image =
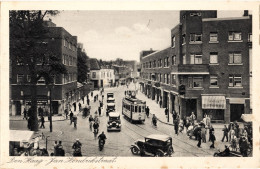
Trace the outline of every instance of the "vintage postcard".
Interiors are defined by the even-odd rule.
[[[136,2],[92,2],[1,2],[1,154],[1,168],[137,168],[222,167],[243,168],[260,167],[259,146],[259,97],[258,60],[259,44],[259,3],[255,2],[172,2],[166,1]]]

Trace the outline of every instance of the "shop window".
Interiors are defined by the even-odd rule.
[[[241,41],[242,39],[242,33],[240,32],[229,32],[228,39],[230,41]]]
[[[240,52],[235,52],[237,53],[229,53],[229,63],[232,64],[241,64],[242,62],[242,56]]]
[[[210,64],[217,64],[218,62],[218,53],[216,52],[211,52],[210,55]]]
[[[242,87],[242,76],[240,75],[229,75],[229,87]]]

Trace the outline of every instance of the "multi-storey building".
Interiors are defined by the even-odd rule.
[[[145,56],[140,56],[142,69],[141,70],[141,90],[150,97],[157,101],[162,100],[162,106],[167,108],[172,112],[173,110],[180,113],[181,117],[189,116],[193,111],[200,121],[205,114],[209,115],[213,121],[219,121],[226,122],[238,120],[243,113],[250,113],[250,76],[249,63],[252,53],[252,18],[248,15],[248,11],[245,11],[244,16],[231,18],[217,18],[217,11],[180,11],[180,23],[171,30],[171,46],[163,50],[152,53]],[[185,94],[180,94],[180,87],[183,91],[183,85],[185,88]]]
[[[54,77],[54,84],[46,86],[45,81],[43,77],[38,80],[37,89],[37,107],[43,109],[43,111],[49,112],[50,106],[49,102],[51,96],[52,104],[53,114],[63,113],[65,108],[69,105],[77,101],[77,37],[73,36],[62,27],[55,27],[57,26],[49,21],[44,23],[48,27],[49,31],[47,38],[42,40],[47,44],[47,49],[60,58],[60,60],[65,66],[67,70],[68,74],[66,75],[58,75]],[[11,102],[12,106],[10,114],[15,115],[21,115],[24,108],[29,109],[31,104],[30,101],[31,96],[30,83],[31,79],[28,70],[28,65],[22,64],[18,61],[11,64],[11,77],[10,81],[11,89]],[[50,92],[49,94],[50,86],[52,90],[50,97]],[[38,67],[42,64],[39,60]]]

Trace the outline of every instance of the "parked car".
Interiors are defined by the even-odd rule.
[[[171,137],[167,135],[163,135],[153,134],[144,138],[144,140],[142,139],[135,141],[136,142],[132,145],[131,146],[131,152],[135,155],[142,155],[140,156],[146,155],[150,155],[158,157],[169,156],[171,156],[172,155],[174,151],[172,145],[172,137]]]
[[[111,97],[109,98],[107,98],[107,103],[115,103],[115,99]]]
[[[113,131],[111,130],[121,131],[121,125],[120,114],[117,112],[111,112],[110,114],[109,112],[109,117],[107,125],[107,131]]]

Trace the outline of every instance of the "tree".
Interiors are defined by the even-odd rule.
[[[47,38],[48,40],[49,29],[43,25],[45,16],[53,16],[57,15],[60,11],[47,11],[35,10],[31,11],[27,10],[25,11],[10,11],[9,15],[10,39],[10,57],[13,69],[17,68],[16,67],[16,63],[18,62],[23,65],[25,69],[27,69],[29,74],[31,78],[30,87],[31,85],[31,107],[32,113],[30,118],[32,118],[31,130],[36,131],[38,130],[37,105],[37,83],[39,79],[43,77],[47,85],[53,83],[53,76],[60,74],[67,74],[67,71],[65,67],[62,63],[60,59],[55,53],[55,52],[48,49],[49,48]]]
[[[89,68],[87,62],[87,60],[90,58],[85,54],[87,53],[80,51],[82,50],[78,50],[77,53],[77,60],[78,76],[78,82],[83,83],[81,82],[86,82],[87,80],[87,74],[89,70]]]

